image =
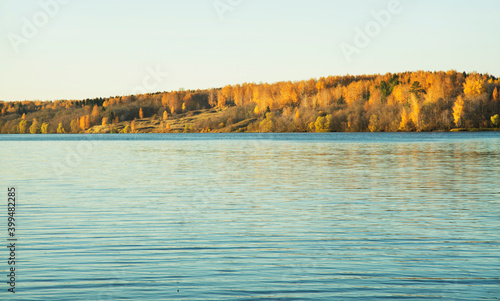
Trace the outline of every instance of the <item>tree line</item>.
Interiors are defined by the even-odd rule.
[[[204,90],[185,90],[136,95],[79,100],[0,102],[0,133],[6,134],[49,133],[83,133],[95,126],[110,126],[126,122],[125,132],[135,132],[135,121],[147,118],[161,120],[160,132],[169,132],[169,121],[198,110],[217,109],[224,112],[219,117],[201,121],[188,128],[189,132],[205,132],[216,131],[247,120],[245,131],[254,132],[358,132],[433,131],[463,128],[498,128],[500,109],[500,80],[489,74],[449,72],[429,72],[420,71],[384,75],[332,76],[294,82],[260,83],[249,83]]]

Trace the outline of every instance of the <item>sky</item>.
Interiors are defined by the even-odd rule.
[[[0,0],[0,101],[80,99],[187,89],[200,89],[220,87],[230,84],[304,80],[332,75],[380,74],[419,70],[432,71],[444,71],[451,70],[487,73],[500,77],[500,38],[498,32],[500,25],[500,0],[467,1],[463,0],[354,0],[348,1],[326,0],[45,0]]]

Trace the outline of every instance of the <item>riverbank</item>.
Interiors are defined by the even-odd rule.
[[[155,116],[147,118],[143,118],[104,125],[97,125],[90,128],[84,133],[95,134],[118,133],[220,133],[229,133],[260,132],[262,128],[262,124],[268,121],[266,117],[256,118],[254,115],[247,118],[237,112],[237,107],[219,109],[215,108],[191,111],[187,113],[172,115],[165,119]],[[276,127],[266,128],[270,130],[263,132],[316,132],[316,128],[313,123],[308,127],[297,128],[293,131],[279,130]],[[475,132],[500,131],[500,128],[456,128],[448,131],[455,132]],[[396,132],[415,132],[415,130],[409,130],[407,131],[399,130]],[[437,130],[435,131],[447,132],[447,130]],[[341,130],[332,132],[346,132]]]

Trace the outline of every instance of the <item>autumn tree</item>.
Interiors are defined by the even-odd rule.
[[[65,134],[66,132],[64,128],[62,123],[59,123],[58,126],[57,130],[57,134]]]
[[[486,82],[482,77],[482,76],[476,73],[473,73],[466,78],[464,86],[464,95],[472,97],[477,96],[482,94],[486,92]]]
[[[192,92],[191,94],[189,91],[185,96],[183,100],[182,110],[183,112],[190,111],[194,109],[195,109],[195,105]]]
[[[92,116],[95,118],[99,116],[100,112],[99,108],[96,104],[93,108],[92,112]]]
[[[332,115],[327,115],[325,116],[318,116],[314,124],[315,131],[318,132],[329,132],[330,124],[332,117]]]
[[[168,107],[169,103],[169,99],[168,94],[163,94],[161,102],[163,107]]]
[[[167,98],[166,103],[168,104],[165,106],[169,108],[171,113],[174,114],[181,110],[182,104],[181,97],[181,93],[176,91],[177,92],[172,92],[167,94]]]
[[[343,96],[348,106],[350,106],[354,104],[357,100],[361,100],[362,99],[364,94],[365,94],[365,88],[362,82],[352,82],[344,91]]]
[[[208,93],[208,99],[209,105],[210,107],[214,107],[217,106],[217,92],[213,89],[211,89]]]
[[[260,122],[259,127],[259,131],[262,132],[274,132],[275,127],[275,123],[276,115],[273,113],[267,113],[264,119]]]
[[[380,120],[378,115],[372,114],[369,120],[369,124],[368,129],[369,127],[370,132],[376,132],[380,131],[379,124],[380,124]]]
[[[19,133],[22,134],[26,134],[27,132],[27,121],[23,119],[19,124]]]
[[[405,131],[407,130],[407,126],[410,120],[409,114],[408,114],[406,109],[403,108],[401,115],[401,120],[399,128],[400,130]]]
[[[70,128],[72,133],[78,133],[80,129],[79,119],[78,118],[73,120],[70,123]]]
[[[78,120],[79,125],[80,129],[80,130],[84,131],[86,130],[85,121],[85,116],[81,116]]]
[[[222,102],[224,103],[224,107],[227,104],[234,104],[233,93],[233,87],[229,85],[228,85],[223,88],[222,87],[221,94],[223,99]]]
[[[226,103],[227,99],[224,94],[222,90],[219,90],[217,94],[217,106],[220,108],[222,108],[226,106]]]
[[[237,85],[233,88],[232,93],[232,99],[234,100],[234,104],[237,106],[242,106],[244,102],[244,92],[243,88],[239,85]]]
[[[135,133],[136,131],[136,120],[134,119],[131,123],[130,128],[132,133]]]
[[[411,109],[410,118],[413,122],[417,128],[417,130],[420,130],[421,129],[420,124],[420,118],[421,106],[420,101],[417,95],[418,94],[413,93],[410,97],[411,101]]]
[[[380,90],[381,89],[373,89],[373,91],[370,95],[370,97],[368,101],[365,105],[365,110],[368,110],[369,108],[374,109],[379,108],[382,104],[382,94]]]
[[[295,112],[294,119],[296,123],[301,119],[301,114],[298,108],[296,108]]]
[[[43,123],[41,126],[41,133],[44,134],[48,134],[48,128],[49,124],[47,123]]]
[[[141,107],[139,113],[139,118],[141,119],[145,118],[144,117],[143,109]]]
[[[256,105],[253,111],[253,113],[257,116],[261,115],[262,112],[260,108],[259,109],[259,105]]]
[[[30,130],[29,128],[31,134],[39,134],[40,132],[40,126],[36,119],[37,118],[33,119],[32,125],[30,126]]]
[[[497,128],[500,127],[500,115],[498,114],[495,115],[491,117],[491,122],[493,126]]]
[[[418,71],[383,75],[331,76],[324,78],[292,82],[264,83],[258,84],[252,83],[205,90],[183,90],[160,93],[80,100],[45,102],[38,101],[0,102],[0,132],[5,133],[30,133],[31,119],[36,118],[51,125],[57,125],[57,133],[87,131],[92,125],[124,122],[128,125],[134,117],[141,118],[153,112],[159,114],[163,121],[176,118],[178,113],[219,106],[225,110],[220,110],[209,119],[198,122],[190,130],[199,132],[214,129],[229,130],[231,125],[245,120],[250,123],[240,130],[255,131],[316,131],[329,130],[348,131],[447,130],[455,126],[475,128],[493,126],[492,116],[500,113],[500,80],[490,75],[470,74],[455,71],[441,72]],[[329,127],[325,126],[328,122],[327,115],[332,115]],[[107,119],[99,119],[104,112]],[[116,126],[114,130],[123,129],[123,126]],[[67,129],[62,128],[62,124],[67,124]],[[162,130],[167,125],[163,122]]]
[[[464,114],[465,104],[464,100],[462,96],[459,96],[456,100],[453,107],[453,113],[454,121],[457,127],[460,127],[462,119]]]
[[[318,92],[318,93],[324,90],[325,88],[326,90],[326,82],[324,78],[321,78],[316,84],[316,88]]]

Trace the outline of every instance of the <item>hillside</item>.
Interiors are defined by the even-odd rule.
[[[420,71],[384,75],[332,76],[304,81],[263,84],[248,83],[215,89],[162,92],[147,94],[80,100],[0,102],[0,134],[34,133],[154,133],[203,132],[322,132],[335,131],[339,132],[382,131],[444,131],[475,128],[494,129],[499,127],[500,101],[500,80],[488,74],[449,72],[427,72]]]

